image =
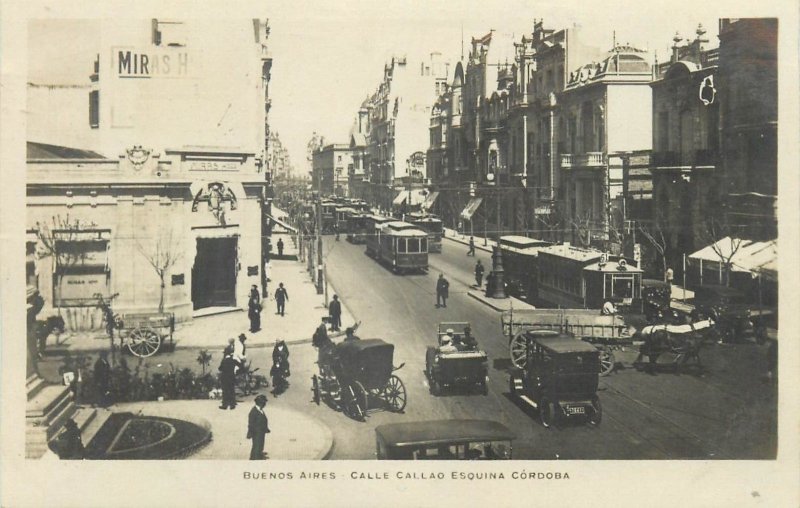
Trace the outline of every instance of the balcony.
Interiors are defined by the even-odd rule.
[[[604,152],[587,152],[582,154],[561,154],[561,162],[560,167],[563,169],[582,168],[605,167],[606,158]]]
[[[701,166],[710,167],[715,167],[718,162],[718,154],[715,150],[705,149],[699,149],[691,152],[685,153],[670,151],[653,152],[652,157],[652,167],[657,168],[688,168]]]

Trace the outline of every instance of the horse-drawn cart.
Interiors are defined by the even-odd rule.
[[[175,324],[175,318],[173,313],[148,312],[150,313],[128,313],[120,314],[116,320],[115,326],[119,331],[123,347],[127,347],[132,354],[139,357],[149,357],[156,353],[161,347],[167,337],[172,344]]]
[[[601,375],[605,376],[613,371],[615,363],[614,350],[624,346],[632,345],[634,329],[626,323],[621,315],[602,315],[598,310],[590,309],[529,309],[503,312],[501,316],[501,323],[504,336],[508,336],[511,361],[515,367],[524,368],[526,360],[526,339],[525,332],[532,329],[541,330],[553,330],[562,333],[569,333],[577,338],[594,344],[600,352]]]

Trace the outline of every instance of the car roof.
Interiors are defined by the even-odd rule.
[[[375,429],[376,434],[389,446],[399,447],[403,446],[447,444],[457,442],[507,440],[514,440],[517,436],[504,425],[498,422],[490,420],[466,419],[446,419],[399,423],[379,425]]]
[[[549,336],[533,336],[532,340],[540,345],[544,348],[553,352],[559,353],[598,352],[596,347],[591,344],[568,335],[558,334]]]

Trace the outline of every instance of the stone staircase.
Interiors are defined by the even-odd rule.
[[[75,414],[76,408],[71,391],[68,386],[50,384],[35,375],[26,380],[27,397],[26,412],[26,458],[40,458],[48,449],[48,442],[54,438],[67,420]]]

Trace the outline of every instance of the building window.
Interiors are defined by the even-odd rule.
[[[60,233],[54,232],[55,237],[56,265],[54,270],[53,292],[53,301],[56,306],[68,306],[83,305],[96,299],[95,295],[100,294],[108,297],[110,286],[110,274],[108,264],[108,232],[94,231],[83,231],[79,233],[71,232]]]
[[[337,156],[337,161],[340,162],[342,161],[342,156],[340,155]]]
[[[99,90],[89,92],[89,123],[91,128],[99,128]]]

